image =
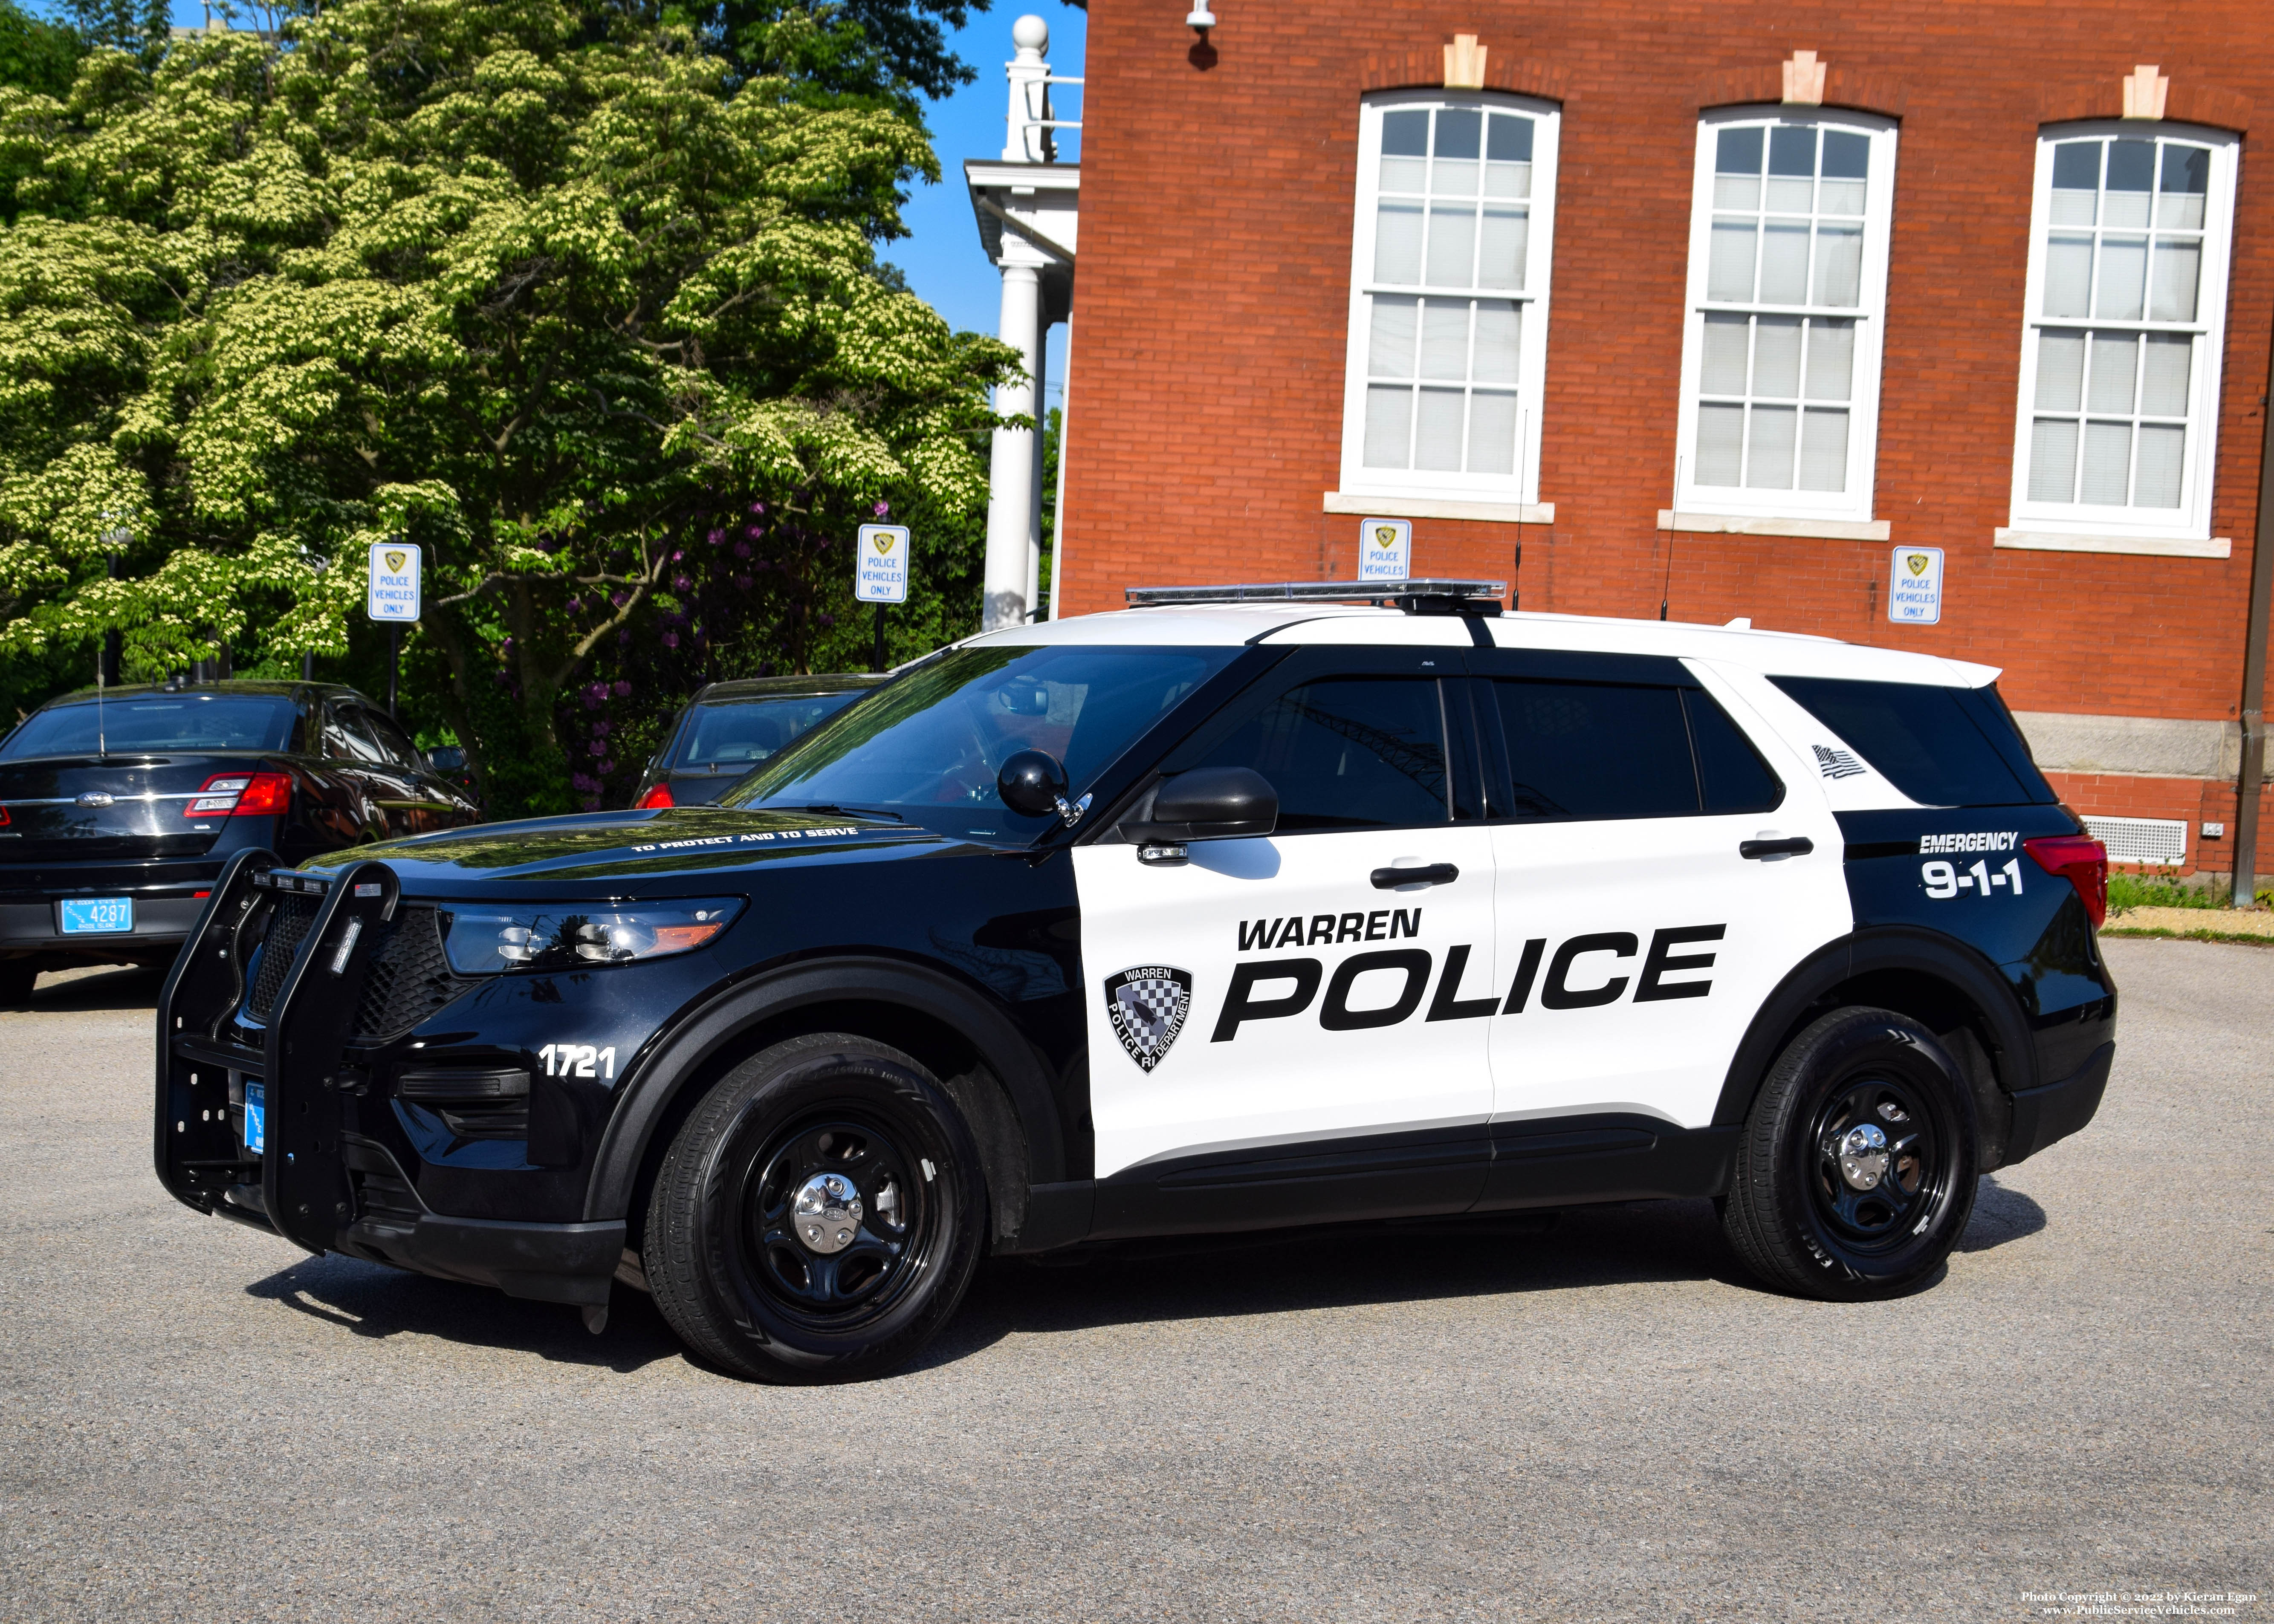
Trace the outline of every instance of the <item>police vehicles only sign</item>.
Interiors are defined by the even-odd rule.
[[[1405,520],[1367,518],[1361,523],[1359,578],[1362,581],[1402,581],[1411,578],[1412,523]]]
[[[377,622],[415,623],[421,619],[421,550],[417,545],[391,541],[373,544],[370,548],[367,596],[367,618]]]
[[[1931,625],[1939,623],[1941,610],[1944,553],[1940,548],[1896,547],[1892,553],[1892,574],[1888,601],[1888,618],[1894,623]]]
[[[857,538],[856,599],[881,604],[903,602],[907,599],[911,534],[906,526],[871,524],[860,527]]]

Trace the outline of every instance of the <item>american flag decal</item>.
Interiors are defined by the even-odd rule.
[[[1824,778],[1834,780],[1863,775],[1868,771],[1864,763],[1849,752],[1818,745],[1811,747]]]

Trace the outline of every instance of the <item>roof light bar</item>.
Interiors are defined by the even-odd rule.
[[[1300,582],[1178,587],[1133,587],[1126,590],[1126,601],[1132,607],[1254,602],[1354,602],[1394,603],[1409,613],[1463,613],[1488,614],[1497,613],[1507,589],[1506,582],[1438,579],[1404,579],[1356,582]]]

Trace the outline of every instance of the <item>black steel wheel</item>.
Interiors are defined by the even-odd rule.
[[[1739,1257],[1766,1282],[1807,1296],[1845,1300],[1895,1295],[1924,1283],[1941,1267],[1969,1216],[1977,1182],[1977,1126],[1970,1090],[1954,1059],[1932,1033],[1907,1017],[1883,1010],[1849,1008],[1819,1018],[1794,1039],[1769,1071],[1741,1139],[1730,1196],[1723,1205],[1723,1227]]]
[[[985,1237],[987,1204],[978,1156],[968,1129],[939,1083],[909,1056],[863,1038],[835,1034],[801,1038],[767,1049],[724,1077],[682,1125],[659,1169],[649,1209],[642,1265],[659,1310],[689,1348],[715,1365],[758,1380],[779,1382],[834,1382],[883,1374],[910,1358],[953,1312],[975,1267]]]

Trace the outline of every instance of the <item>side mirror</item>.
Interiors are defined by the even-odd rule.
[[[1005,760],[998,772],[998,793],[1004,804],[1014,812],[1029,816],[1057,816],[1068,829],[1078,823],[1090,805],[1091,796],[1086,795],[1078,802],[1069,804],[1065,798],[1069,784],[1064,766],[1054,757],[1036,748],[1017,751]]]
[[[1143,843],[1175,844],[1195,840],[1246,838],[1269,835],[1275,831],[1279,809],[1277,793],[1261,774],[1244,767],[1199,768],[1164,780],[1154,795],[1147,816],[1121,826],[1132,838]]]

